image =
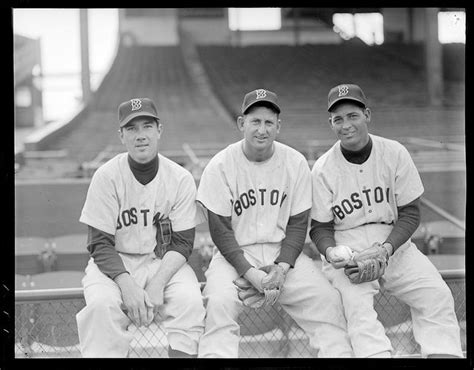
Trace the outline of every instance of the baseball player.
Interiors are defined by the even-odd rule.
[[[352,357],[352,349],[347,335],[345,319],[339,295],[309,257],[302,253],[309,220],[311,204],[311,183],[309,167],[306,160],[299,152],[274,140],[280,130],[280,108],[276,94],[263,88],[246,93],[242,106],[242,116],[237,117],[237,125],[244,139],[230,145],[215,155],[204,169],[198,189],[197,200],[207,215],[212,239],[216,247],[206,275],[207,282],[203,294],[207,302],[205,328],[199,347],[199,357],[238,357],[240,329],[237,319],[243,307],[239,290],[242,286],[233,282],[243,279],[257,291],[265,293],[264,304],[271,304],[278,300],[282,306],[306,332],[310,339],[310,344],[319,350],[319,357]]]
[[[153,102],[147,98],[137,98],[121,103],[118,109],[120,139],[128,151],[117,155],[99,168],[92,178],[80,219],[82,223],[88,225],[88,250],[91,256],[85,271],[83,283],[86,306],[76,315],[82,357],[126,357],[133,335],[126,330],[132,322],[137,326],[147,326],[155,319],[162,321],[167,333],[169,357],[196,357],[199,339],[203,331],[205,313],[199,284],[194,272],[187,262],[193,247],[196,219],[196,187],[192,175],[185,169],[157,152],[163,129]]]
[[[450,290],[428,258],[420,252],[410,238],[417,228],[420,220],[419,199],[424,190],[419,174],[406,148],[398,142],[367,133],[372,113],[367,106],[367,99],[360,87],[353,84],[342,84],[330,89],[328,97],[329,124],[339,140],[315,162],[312,171],[313,201],[310,235],[322,256],[324,273],[341,294],[351,342],[356,357],[391,357],[392,346],[374,309],[374,295],[382,288],[410,306],[415,340],[420,344],[422,357],[462,357],[459,328],[454,309],[454,301]],[[349,254],[341,253],[341,249],[349,249]]]

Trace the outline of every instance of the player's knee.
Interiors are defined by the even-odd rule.
[[[115,301],[112,297],[105,295],[101,296],[97,296],[94,300],[87,303],[87,310],[92,314],[99,316],[106,316],[104,317],[110,316],[111,312],[115,310],[120,309],[120,302]]]
[[[189,289],[189,290],[184,291],[174,297],[176,305],[186,308],[186,307],[193,308],[199,308],[203,307],[203,299],[201,293],[199,289]]]
[[[424,306],[433,311],[439,312],[447,309],[450,310],[454,309],[454,299],[451,291],[446,284],[440,284],[440,285],[432,289],[430,293],[426,295],[429,299],[427,301]]]
[[[333,316],[338,316],[343,313],[345,308],[343,304],[343,300],[339,291],[331,287],[330,289],[326,289],[318,294],[320,298],[323,305],[322,309],[330,315]]]
[[[233,297],[227,295],[216,293],[212,293],[207,295],[206,294],[207,310],[209,311],[232,312],[235,308],[236,303]]]
[[[341,296],[338,290],[335,288],[330,284],[326,284],[326,285],[318,287],[318,292],[317,294],[322,297],[323,297],[323,300],[334,304],[334,303],[341,304]]]
[[[341,300],[346,317],[347,320],[351,322],[358,321],[364,318],[372,318],[369,320],[374,320],[377,316],[376,312],[374,308],[374,300],[367,297],[354,295],[354,291],[350,290],[352,291],[346,292],[342,292],[341,296]]]

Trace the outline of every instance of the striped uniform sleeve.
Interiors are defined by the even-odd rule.
[[[229,184],[229,180],[226,176],[223,162],[214,157],[206,166],[202,174],[197,192],[197,196],[196,200],[206,209],[217,215],[228,217],[232,216],[232,203],[233,199],[231,190]]]
[[[101,166],[94,174],[91,180],[84,205],[80,217],[80,222],[110,234],[115,234],[117,226],[117,219],[119,212],[119,201],[115,192],[115,185],[113,180]]]
[[[424,188],[418,171],[407,149],[399,143],[395,177],[395,186],[394,193],[396,200],[397,208],[406,205],[421,196],[424,192]]]
[[[326,178],[325,173],[321,166],[320,158],[314,165],[311,172],[312,182],[312,200],[311,219],[321,222],[328,222],[334,219],[332,208],[333,194],[331,188],[331,186]]]
[[[176,190],[177,198],[170,211],[169,218],[171,222],[172,228],[175,232],[187,230],[194,228],[196,225],[196,185],[193,176],[187,170],[180,181]]]

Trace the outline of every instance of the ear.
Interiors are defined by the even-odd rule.
[[[119,138],[122,144],[124,144],[123,133],[123,129],[119,129],[118,132]]]
[[[370,108],[365,107],[364,114],[366,118],[367,123],[370,123],[371,119],[371,112]]]
[[[330,117],[329,115],[328,122],[328,123],[331,129],[333,128],[332,119],[331,115]]]
[[[238,116],[237,121],[237,127],[239,130],[239,131],[243,132],[244,130],[244,126],[245,120],[243,116]]]
[[[163,126],[161,122],[157,122],[157,128],[159,135],[160,138],[162,134],[164,129],[163,130]]]
[[[277,121],[277,131],[276,129],[277,134],[279,134],[281,126],[281,121],[279,118]]]

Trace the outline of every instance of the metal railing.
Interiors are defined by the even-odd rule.
[[[79,346],[75,316],[85,305],[82,288],[71,289],[27,290],[15,292],[15,357],[81,357]],[[244,358],[269,357],[284,358],[318,357],[316,350],[310,347],[307,336],[279,304],[259,310],[245,308],[238,320],[241,327],[241,335],[239,351],[239,357]],[[419,355],[420,349],[413,337],[409,307],[394,297],[381,292],[375,296],[375,308],[394,349],[394,357],[406,357]],[[167,341],[165,331],[160,323],[154,323],[147,328],[131,325],[128,330],[134,334],[129,357],[141,358],[148,357],[167,357]],[[449,270],[440,272],[451,290],[455,303],[456,314],[460,325],[463,351],[466,346],[465,270]]]
[[[434,212],[464,232],[466,231],[465,221],[459,219],[445,210],[435,204],[427,199],[423,197],[419,199],[421,203],[422,204],[427,207]]]

